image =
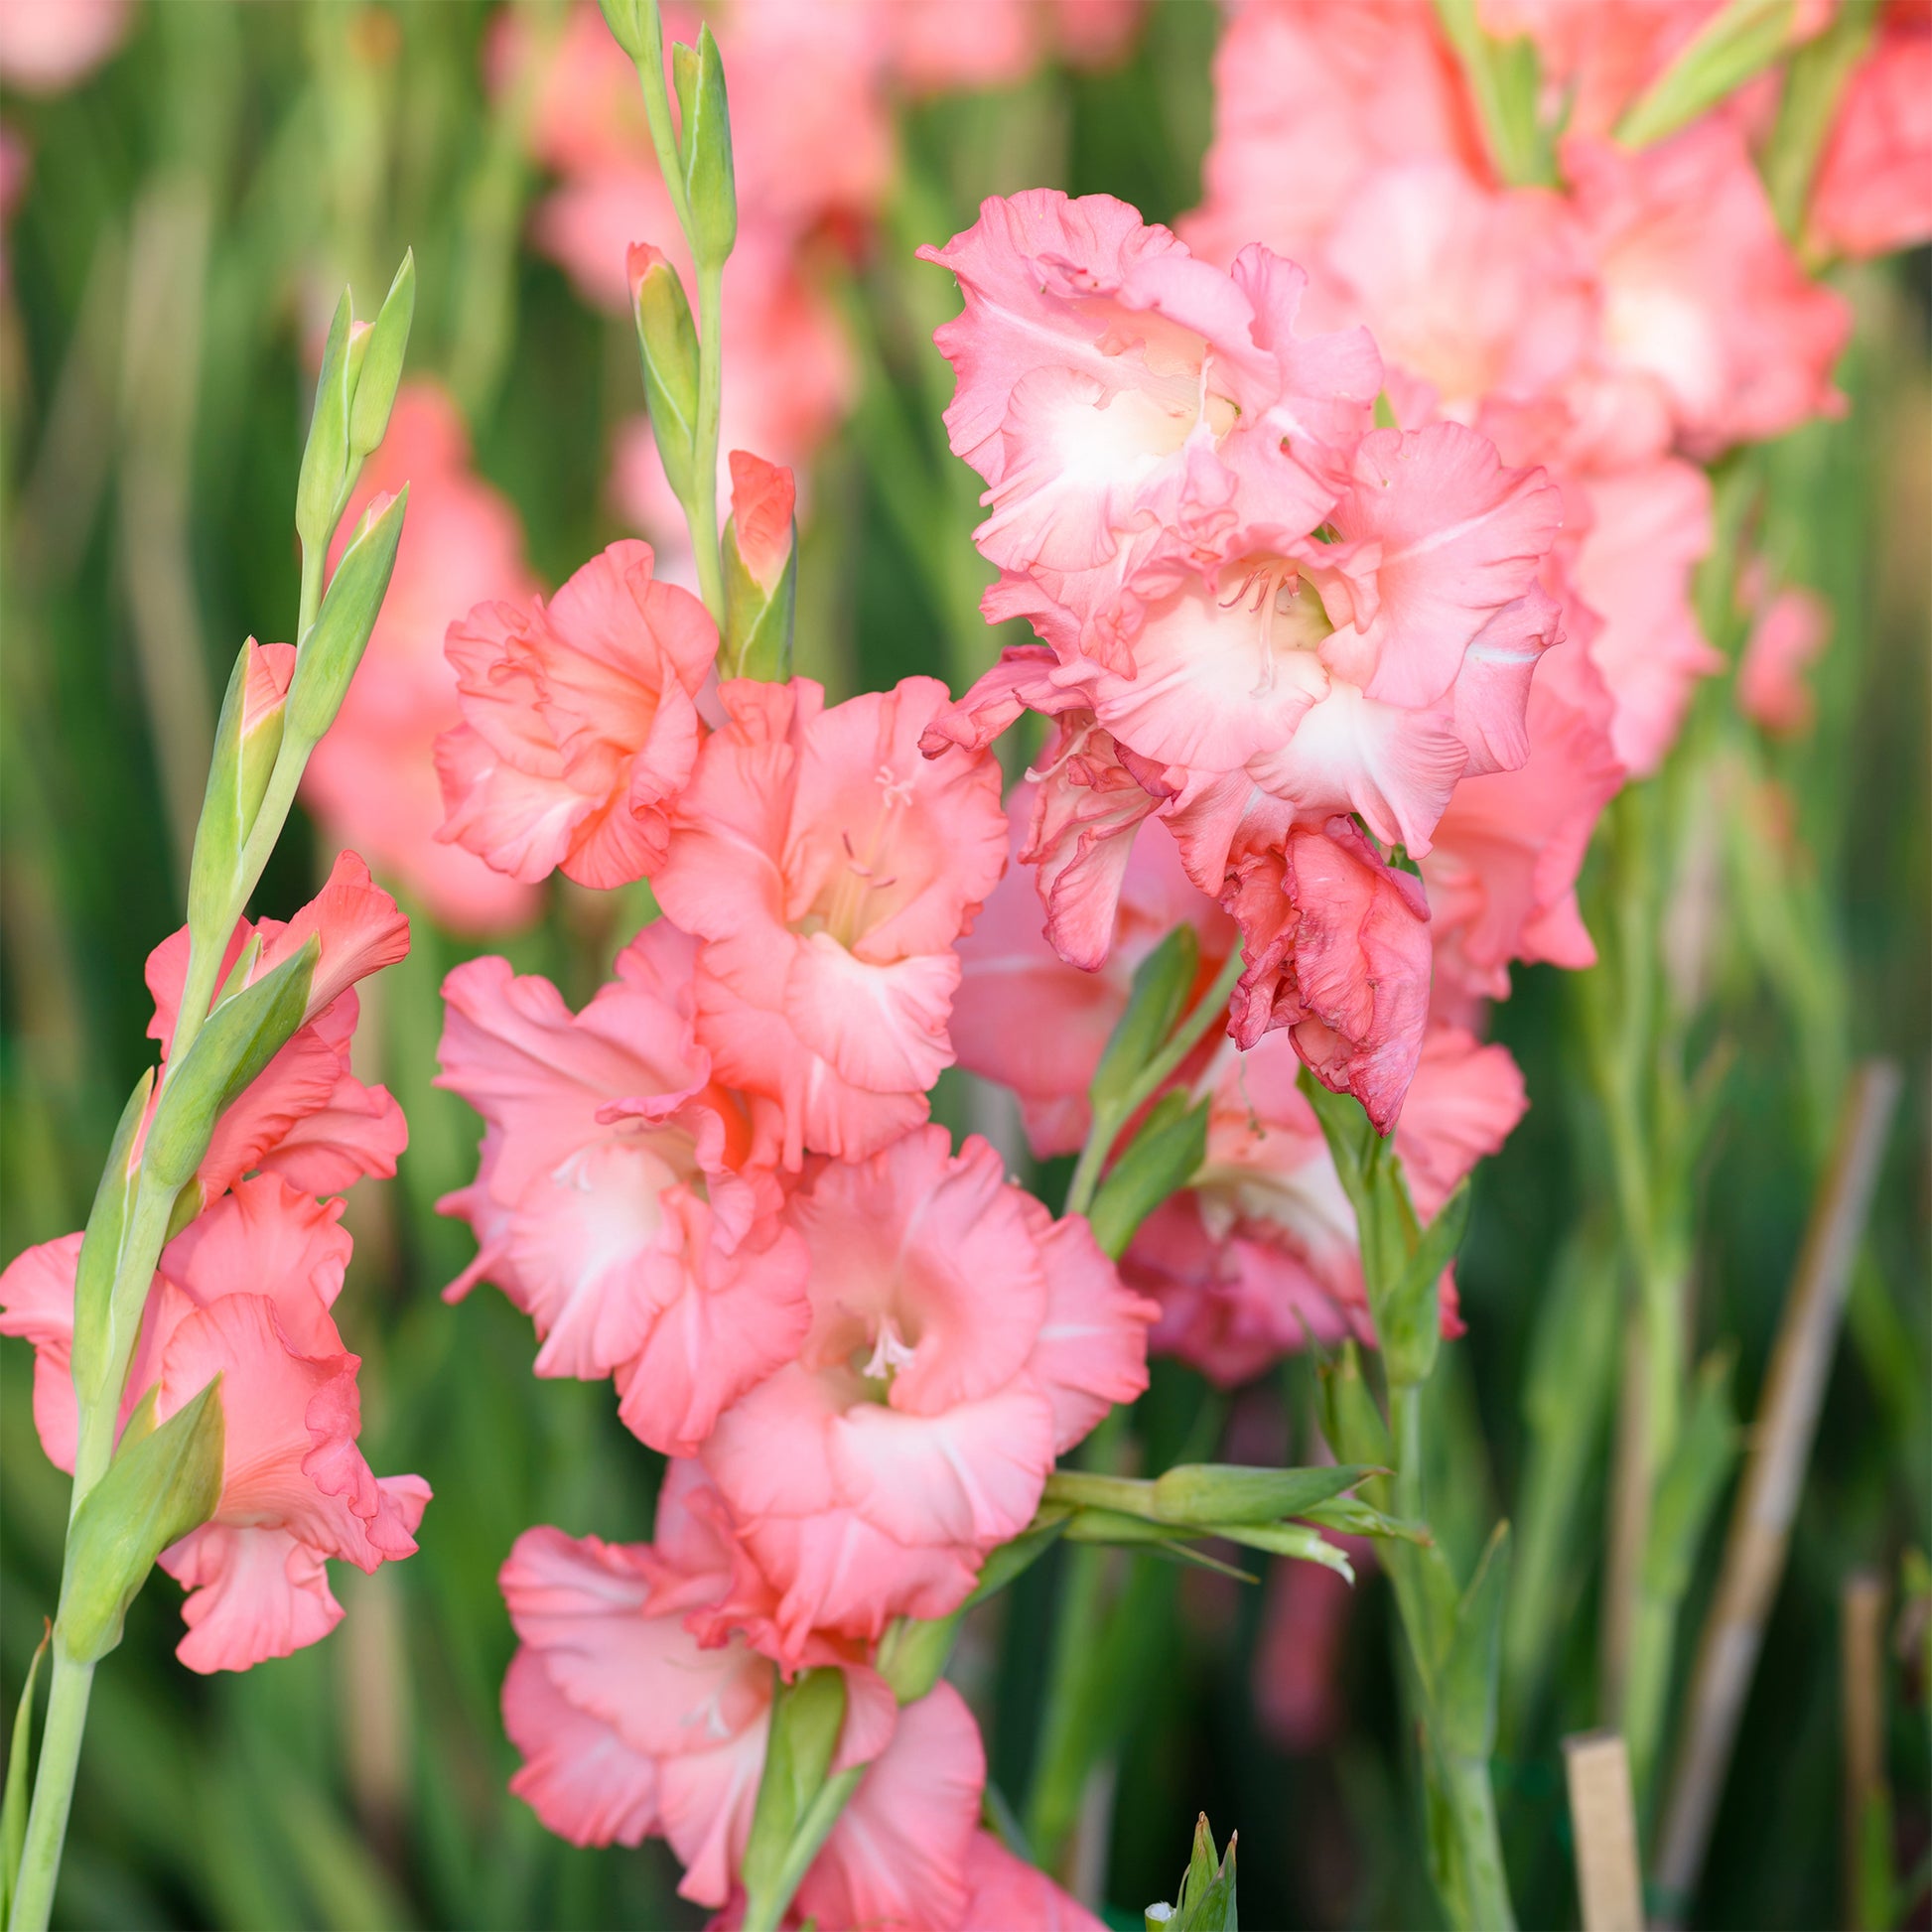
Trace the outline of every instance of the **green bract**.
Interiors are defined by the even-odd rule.
[[[373,505],[338,565],[312,631],[299,650],[285,710],[285,736],[303,759],[332,724],[367,645],[389,584],[407,505],[407,485],[377,511]]]
[[[691,311],[681,280],[670,262],[659,256],[635,279],[633,304],[648,413],[667,479],[680,502],[689,498],[695,476],[700,366],[699,348]]]

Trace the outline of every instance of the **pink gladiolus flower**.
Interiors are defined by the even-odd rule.
[[[28,94],[57,94],[75,84],[116,50],[127,32],[132,15],[130,0],[18,0],[0,10],[0,79]]]
[[[1830,372],[1849,333],[1850,309],[1841,295],[1806,280],[1777,226],[1740,129],[1725,120],[1707,119],[1637,154],[1578,138],[1565,142],[1564,163],[1604,290],[1604,337],[1610,359],[1630,380],[1655,384],[1673,413],[1681,446],[1694,457],[1711,457],[1735,442],[1765,440],[1841,406]]]
[[[243,1180],[165,1249],[148,1300],[122,1406],[122,1423],[149,1389],[157,1390],[156,1420],[165,1421],[219,1375],[226,1444],[222,1492],[212,1519],[161,1554],[160,1563],[191,1591],[183,1611],[190,1630],[176,1653],[194,1670],[240,1669],[318,1641],[343,1617],[328,1583],[327,1560],[349,1560],[365,1571],[409,1555],[430,1489],[417,1475],[375,1478],[357,1449],[359,1359],[345,1351],[331,1312],[350,1250],[338,1202],[317,1203],[270,1173]],[[0,1278],[0,1332],[25,1335],[37,1344],[36,1420],[50,1460],[72,1469],[76,1423],[69,1359],[79,1235],[27,1251]]]
[[[1319,1340],[1373,1339],[1353,1215],[1311,1109],[1296,1084],[1298,1067],[1286,1040],[1272,1034],[1247,1053],[1227,1056],[1212,1093],[1206,1163],[1187,1190],[1164,1203],[1141,1228],[1122,1263],[1124,1280],[1160,1299],[1163,1311],[1150,1344],[1159,1352],[1175,1353],[1226,1387],[1249,1380],[1313,1334]],[[1479,1044],[1461,1030],[1438,1027],[1430,1031],[1395,1138],[1420,1213],[1431,1216],[1479,1159],[1500,1147],[1526,1107],[1521,1077],[1505,1048]],[[1451,1283],[1445,1281],[1444,1332],[1459,1333]]]
[[[1815,698],[1800,674],[1823,649],[1831,634],[1831,609],[1815,594],[1802,589],[1786,589],[1771,599],[1755,622],[1738,667],[1735,696],[1742,712],[1769,733],[1786,736],[1800,735],[1810,727],[1815,711]]]
[[[1004,1180],[997,1152],[975,1137],[953,1156],[944,1130],[930,1126],[908,1134],[863,1164],[826,1164],[787,1210],[811,1254],[812,1328],[797,1359],[722,1414],[703,1452],[751,1557],[777,1594],[771,1648],[788,1665],[801,1661],[815,1630],[875,1639],[894,1615],[944,1616],[965,1600],[986,1553],[1030,1522],[1055,1457],[1083,1438],[1113,1403],[1133,1399],[1145,1385],[1144,1333],[1153,1306],[1125,1293],[1082,1219],[1053,1222],[1036,1200]]]
[[[1088,1088],[1110,1035],[1127,1004],[1133,970],[1173,925],[1191,921],[1199,932],[1204,974],[1210,976],[1237,941],[1234,923],[1186,878],[1172,840],[1151,837],[1133,843],[1097,969],[1074,971],[1046,939],[1033,883],[1016,867],[1003,878],[959,948],[963,973],[954,1005],[952,1032],[962,1068],[1012,1088],[1019,1098],[1029,1143],[1041,1158],[1078,1151],[1090,1127]],[[1023,849],[1032,807],[1030,792],[1023,787],[1011,807],[1015,843]]]
[[[967,1854],[965,1875],[969,1899],[957,1932],[1103,1932],[1103,1924],[1035,1865],[1009,1852],[995,1835],[983,1830],[975,1833]]]
[[[1006,840],[997,764],[985,754],[928,760],[919,755],[919,738],[948,699],[937,679],[915,677],[826,710],[821,687],[803,678],[784,686],[739,680],[720,687],[730,723],[707,741],[690,784],[676,803],[667,862],[653,881],[661,903],[678,925],[704,941],[697,964],[698,1035],[723,1079],[780,1104],[786,1164],[796,1169],[805,1148],[852,1160],[874,1151],[927,1116],[926,1090],[953,1057],[946,1025],[960,966],[952,947],[1002,873]]]
[[[223,984],[251,940],[260,940],[260,953],[244,984],[257,981],[320,934],[322,946],[304,1023],[218,1122],[195,1181],[203,1205],[213,1200],[246,1172],[273,1172],[309,1193],[339,1193],[363,1174],[391,1175],[407,1141],[407,1122],[384,1087],[362,1084],[350,1071],[350,1044],[360,1009],[352,983],[408,954],[409,925],[354,853],[341,853],[324,892],[289,922],[238,920],[220,968]],[[148,1035],[161,1042],[164,1066],[173,1041],[189,959],[189,935],[185,926],[152,950],[145,975],[156,1006]]]
[[[965,9],[948,0],[885,0],[872,9],[891,72],[910,92],[921,94],[1009,85],[1024,78],[1051,53],[1079,67],[1102,67],[1122,57],[1140,22],[1143,0],[985,0]]]
[[[472,960],[448,976],[440,1083],[462,1094],[484,1118],[486,1130],[478,1179],[440,1204],[475,1228],[481,1252],[446,1295],[459,1300],[479,1279],[491,1279],[533,1318],[542,1344],[534,1364],[538,1375],[617,1379],[621,1420],[650,1446],[689,1454],[704,1441],[719,1410],[793,1355],[809,1324],[803,1244],[776,1220],[780,1199],[769,1108],[720,1086],[694,1035],[691,941],[661,922],[645,929],[619,957],[616,977],[575,1017],[546,979],[514,976],[502,958]]]
[[[384,442],[368,461],[342,522],[338,554],[370,497],[410,484],[410,505],[390,586],[369,643],[337,719],[312,756],[303,777],[303,797],[340,839],[366,854],[377,872],[417,894],[437,920],[462,932],[484,933],[515,928],[536,915],[535,892],[493,870],[473,852],[435,838],[446,814],[432,755],[437,736],[461,723],[456,678],[442,646],[448,625],[484,602],[522,603],[537,589],[524,563],[516,514],[507,501],[471,472],[467,434],[454,402],[434,383],[415,379],[400,388]]]
[[[740,1638],[702,1647],[686,1624],[729,1589],[736,1560],[712,1518],[715,1499],[696,1465],[674,1461],[660,1499],[656,1541],[649,1546],[614,1546],[540,1527],[520,1537],[500,1578],[521,1643],[503,1687],[504,1724],[525,1760],[511,1784],[551,1830],[579,1845],[627,1843],[662,1834],[686,1867],[680,1893],[705,1905],[726,1906],[738,1882],[763,1762],[777,1670]],[[984,1757],[970,1715],[949,1684],[902,1712],[858,1654],[819,1647],[813,1661],[843,1668],[849,1701],[833,1768],[871,1765],[798,1892],[797,1909],[830,1925],[885,1923],[937,1928],[957,1925],[967,1896],[965,1871],[984,1780]]]
[[[501,603],[481,605],[449,629],[445,651],[456,668],[464,723],[438,738],[435,757],[450,816],[437,837],[462,844],[519,882],[534,884],[558,869],[582,885],[607,889],[647,876],[663,862],[670,804],[691,773],[702,728],[693,700],[717,656],[717,627],[690,594],[653,580],[651,547],[632,540],[616,543],[573,575],[547,607],[537,598],[524,610]]]
[[[1508,996],[1510,961],[1546,961],[1569,968],[1588,967],[1597,956],[1577,904],[1576,884],[1597,815],[1623,783],[1624,771],[1611,747],[1612,703],[1582,642],[1568,640],[1540,659],[1528,706],[1529,758],[1520,768],[1467,779],[1457,786],[1421,867],[1431,909],[1434,956],[1433,1011],[1466,1021],[1475,1002]]]
[[[1849,78],[1819,170],[1809,212],[1810,231],[1821,248],[1861,259],[1932,240],[1932,13],[1921,0],[1890,0],[1870,52]]]

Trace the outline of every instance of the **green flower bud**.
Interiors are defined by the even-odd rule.
[[[327,550],[346,487],[352,394],[351,343],[352,317],[349,291],[345,288],[336,308],[327,340],[297,489],[296,527],[306,550],[318,555]]]
[[[730,255],[736,238],[737,220],[733,153],[722,57],[708,25],[702,26],[695,54],[680,46],[673,53],[673,77],[678,92],[682,122],[680,144],[689,211],[689,239],[694,260],[701,268],[720,269]]]
[[[401,378],[412,322],[415,293],[413,250],[407,250],[376,319],[362,335],[354,372],[348,431],[349,473],[345,487],[350,485],[362,460],[382,442]]]
[[[663,252],[644,242],[628,249],[627,266],[649,417],[668,481],[679,501],[689,501],[695,479],[700,356],[691,311],[678,273]]]
[[[730,454],[733,509],[722,539],[726,595],[726,629],[723,654],[724,673],[782,682],[790,676],[796,582],[795,484],[790,471],[739,450]]]
[[[297,652],[288,644],[261,645],[249,637],[238,653],[222,704],[191,865],[188,907],[190,931],[211,944],[222,945],[227,935],[210,930],[233,905],[241,859],[283,742],[287,697]]]
[[[297,654],[286,707],[286,734],[304,759],[333,722],[368,642],[390,581],[407,505],[408,485],[395,495],[380,494],[370,502],[336,570],[311,632]]]

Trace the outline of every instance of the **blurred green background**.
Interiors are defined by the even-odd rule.
[[[7,234],[0,369],[5,500],[0,587],[0,1258],[79,1225],[120,1101],[149,1051],[142,960],[180,917],[169,765],[190,764],[238,639],[289,633],[299,571],[290,514],[310,384],[302,345],[345,278],[368,313],[407,243],[421,273],[411,367],[451,381],[473,422],[479,471],[515,502],[537,572],[552,585],[621,531],[604,498],[611,434],[642,405],[628,324],[594,314],[520,237],[539,180],[480,80],[486,6],[166,2],[144,8],[122,53],[69,94],[4,103],[33,163]],[[580,1853],[548,1837],[504,1788],[514,1762],[495,1712],[511,1638],[493,1578],[517,1531],[540,1520],[617,1539],[648,1534],[655,1470],[601,1388],[532,1379],[529,1323],[488,1290],[450,1310],[437,1297],[470,1248],[432,1202],[474,1173],[475,1117],[430,1086],[440,978],[466,948],[419,917],[412,958],[367,991],[370,1067],[404,1102],[413,1136],[396,1180],[358,1186],[343,1331],[364,1355],[364,1448],[377,1469],[420,1469],[436,1488],[418,1557],[366,1579],[337,1566],[347,1619],[328,1642],[240,1677],[201,1681],[175,1665],[179,1592],[157,1581],[98,1679],[59,1910],[74,1925],[366,1926],[692,1925],[664,1849]],[[1840,1911],[1838,1592],[1846,1574],[1926,1545],[1932,1502],[1927,1246],[1928,831],[1927,561],[1932,495],[1925,254],[1846,277],[1861,323],[1842,377],[1852,409],[1769,452],[1762,545],[1837,613],[1812,735],[1760,757],[1797,801],[1783,937],[1724,897],[1700,1037],[1730,1047],[1713,1150],[1694,1176],[1699,1340],[1735,1339],[1738,1413],[1752,1411],[1847,1056],[1882,1049],[1906,1067],[1906,1096],[1697,1916],[1718,1926],[1822,1926]],[[909,250],[966,224],[982,195],[1041,183],[1116,194],[1165,220],[1197,201],[1217,12],[1196,0],[1163,0],[1124,67],[926,102],[905,114],[899,189],[840,293],[865,358],[861,405],[817,466],[803,556],[800,661],[841,695],[922,669],[961,679],[996,647],[976,617],[975,480],[946,454],[938,413],[951,379],[927,341],[953,290]],[[1241,1915],[1252,1926],[1433,1924],[1382,1584],[1363,1584],[1338,1665],[1342,1726],[1311,1754],[1284,1754],[1257,1725],[1251,1671],[1263,1591],[1152,1569],[1138,1590],[1107,1896],[1128,1914],[1172,1891],[1196,1810],[1241,1834]],[[1577,988],[1531,968],[1493,1021],[1526,1069],[1533,1111],[1482,1179],[1460,1281],[1470,1333],[1438,1383],[1445,1529],[1468,1543],[1524,1503],[1536,1366],[1570,1232],[1591,1200],[1600,1130],[1580,1061]],[[1496,1778],[1523,1922],[1575,1922],[1558,1736],[1590,1722],[1595,1566],[1608,1430],[1579,1394],[1584,1464],[1551,1611],[1551,1684],[1513,1709]],[[56,1589],[67,1489],[34,1441],[28,1348],[0,1349],[0,1696],[9,1712]],[[1048,1563],[983,1615],[961,1655],[1001,1790],[1025,1790],[1056,1577]],[[619,907],[558,889],[549,917],[509,950],[583,999],[621,937]],[[1899,1660],[1888,1695],[1897,1869],[1909,1873],[1928,1846],[1927,1685]],[[1306,1384],[1295,1374],[1235,1400],[1230,1430],[1307,1448]],[[271,866],[258,909],[292,910],[329,859],[298,825]],[[1156,1435],[1204,1406],[1189,1376],[1163,1372],[1143,1426]],[[1706,1536],[1687,1603],[1700,1613],[1720,1539]],[[962,1125],[972,1098],[950,1086],[940,1106]]]

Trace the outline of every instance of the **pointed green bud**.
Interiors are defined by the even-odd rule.
[[[1154,1508],[1166,1522],[1198,1526],[1269,1523],[1297,1515],[1343,1493],[1379,1471],[1368,1465],[1344,1465],[1282,1469],[1216,1464],[1176,1464],[1154,1481]]]
[[[732,508],[722,539],[727,613],[720,673],[782,682],[790,676],[796,584],[795,486],[791,471],[742,451],[731,451]]]
[[[602,11],[614,38],[630,59],[651,74],[661,73],[663,61],[661,15],[656,0],[601,0]]]
[[[66,1655],[79,1664],[95,1661],[119,1643],[126,1610],[161,1552],[209,1519],[218,1504],[223,1477],[224,1426],[218,1376],[159,1428],[153,1425],[154,1394],[151,1390],[130,1421],[117,1453],[99,1483],[82,1500],[69,1527],[57,1637]]]
[[[963,1606],[945,1617],[933,1619],[899,1616],[889,1624],[876,1652],[875,1667],[902,1706],[914,1703],[928,1694],[941,1676],[952,1651],[965,1612]]]
[[[71,1366],[76,1395],[83,1407],[108,1395],[101,1385],[111,1353],[108,1342],[113,1285],[141,1172],[134,1153],[139,1128],[145,1117],[156,1074],[151,1067],[138,1079],[120,1118],[88,1217],[76,1269]]]
[[[1159,1904],[1148,1907],[1144,1915],[1147,1932],[1238,1932],[1235,1879],[1235,1835],[1231,1835],[1224,1858],[1218,1856],[1204,1812],[1198,1818],[1190,1859],[1174,1905]]]
[[[347,471],[352,393],[351,335],[353,322],[350,293],[345,289],[335,312],[327,340],[297,489],[296,526],[305,549],[318,556],[326,551],[340,511]]]
[[[348,433],[349,471],[345,486],[352,485],[354,472],[383,439],[401,378],[413,317],[415,282],[413,250],[407,250],[377,317],[360,341],[359,367],[354,374]]]
[[[407,507],[408,485],[395,495],[380,494],[371,500],[337,567],[311,632],[298,651],[287,698],[285,733],[304,759],[333,722],[364,652],[388,588]]]
[[[305,946],[253,984],[245,986],[214,1007],[180,1064],[169,1068],[143,1154],[143,1165],[158,1184],[179,1191],[194,1175],[206,1154],[217,1121],[303,1023],[321,947],[320,935],[312,935]]]
[[[694,483],[700,359],[697,337],[688,301],[676,269],[662,252],[646,242],[628,248],[627,267],[649,418],[669,484],[681,502],[690,499]]]
[[[1098,1246],[1117,1261],[1144,1220],[1200,1170],[1206,1155],[1207,1103],[1189,1107],[1186,1094],[1171,1091],[1157,1102],[1124,1152],[1117,1158],[1094,1197],[1088,1217]]]
[[[1192,926],[1183,922],[1172,929],[1134,971],[1129,1001],[1109,1039],[1091,1083],[1090,1097],[1097,1118],[1117,1117],[1137,1081],[1168,1038],[1183,1011],[1198,968],[1198,942]]]
[[[287,644],[260,645],[250,637],[238,653],[222,704],[191,866],[188,906],[190,931],[207,943],[219,945],[226,937],[211,930],[234,904],[240,862],[282,745],[287,697],[297,652]]]
[[[686,62],[687,49],[674,50],[673,69],[682,117],[680,145],[690,216],[689,240],[694,260],[701,268],[720,270],[732,251],[738,229],[732,143],[723,62],[708,23],[701,28],[695,56]]]

